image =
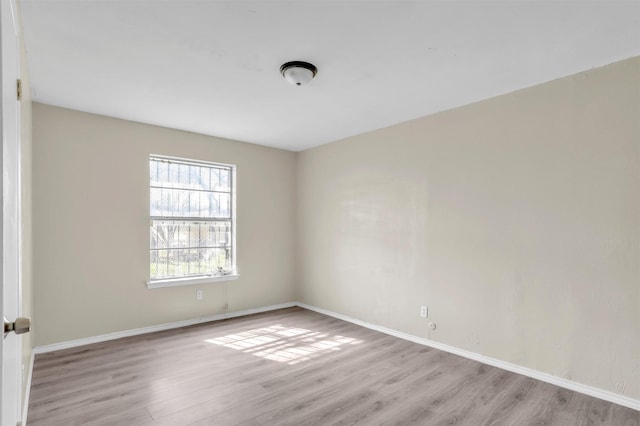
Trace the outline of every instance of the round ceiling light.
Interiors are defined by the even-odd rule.
[[[292,61],[284,64],[280,67],[280,71],[284,78],[290,83],[294,85],[299,86],[309,83],[314,78],[317,73],[317,67],[310,63],[301,61]]]

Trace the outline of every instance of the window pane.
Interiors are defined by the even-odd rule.
[[[199,167],[198,188],[204,190],[211,190],[210,181],[210,172],[208,167]]]
[[[162,212],[161,193],[162,190],[159,188],[150,188],[150,206],[151,216],[163,216]]]
[[[170,182],[169,177],[169,164],[167,163],[158,163],[158,167],[157,182],[160,184],[166,183]]]
[[[222,248],[231,247],[231,221],[202,222],[180,221],[153,221],[151,228],[151,249],[188,248]]]
[[[173,182],[177,183],[176,187],[184,188],[189,186],[188,185],[189,176],[188,171],[188,166],[184,164],[177,164],[177,179]]]
[[[158,279],[200,275],[214,275],[220,272],[229,271],[231,266],[231,262],[230,249],[220,248],[212,248],[210,249],[167,249],[152,251],[151,258],[150,273],[151,279]]]
[[[220,169],[219,172],[219,176],[220,176],[218,185],[216,189],[216,190],[230,192],[230,186],[231,182],[230,178],[230,174],[229,170]]]
[[[153,186],[154,182],[157,182],[158,166],[158,162],[154,161],[150,161],[150,179]]]
[[[222,193],[209,193],[206,202],[208,205],[208,211],[206,217],[213,218],[230,218],[231,211],[230,204],[230,194]]]
[[[218,190],[219,186],[220,174],[220,169],[218,168],[212,168],[211,171],[211,190]]]
[[[170,191],[167,189],[161,189],[161,211],[163,216],[169,216],[170,214],[169,209],[171,208],[172,202],[170,195]]]
[[[231,217],[231,195],[229,194],[219,194],[221,195],[222,215],[219,217]]]
[[[150,214],[152,218],[150,233],[150,275],[152,279],[158,279],[213,274],[228,272],[234,264],[232,255],[231,188],[232,168],[216,165],[201,164],[178,160],[150,158]]]
[[[207,217],[207,214],[209,210],[209,197],[207,197],[207,193],[205,192],[196,192],[195,197],[193,197],[198,199],[198,209],[195,216],[198,217]]]
[[[183,189],[157,188],[151,188],[150,193],[151,209],[151,216],[178,217],[209,218],[230,218],[231,212],[231,194],[216,192],[191,191]]]

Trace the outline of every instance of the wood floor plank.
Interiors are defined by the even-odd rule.
[[[28,426],[53,425],[193,426],[324,425],[600,425],[640,426],[639,412],[450,354],[406,341],[300,308],[290,308],[261,314],[169,330],[38,355],[35,359],[28,416]]]
[[[318,391],[338,385],[359,379],[357,376],[368,370],[362,370],[362,362],[376,362],[390,355],[406,349],[406,342],[396,341],[376,351],[371,351],[361,356],[350,357],[346,356],[341,357],[335,368],[327,369],[325,364],[320,370],[316,366],[307,364],[303,370],[289,376],[289,381],[277,381],[275,387],[271,371],[266,372],[260,388],[249,391],[245,389],[228,389],[221,395],[214,399],[210,399],[196,406],[187,405],[184,409],[167,417],[163,417],[153,422],[154,425],[185,424],[208,418],[220,419],[225,413],[232,418],[234,424],[241,422],[256,416],[256,412],[268,412],[283,406],[283,402],[295,400],[315,395]],[[252,410],[246,410],[243,406],[251,406]],[[155,419],[158,412],[152,410]]]
[[[234,378],[236,386],[226,386],[221,390],[224,403],[215,399],[219,396],[216,392],[210,392],[204,395],[198,395],[190,400],[188,395],[164,403],[156,404],[149,407],[154,418],[183,409],[187,410],[194,406],[194,402],[205,404],[210,411],[217,403],[227,407],[235,401],[245,401],[254,395],[241,386],[247,382],[236,375],[228,375]],[[292,382],[299,384],[301,379],[314,379],[314,374],[337,374],[337,371],[328,372],[322,365],[300,363],[292,366],[272,365],[271,369],[265,369],[261,375],[252,375],[253,378],[260,377],[262,381],[258,390],[258,396],[272,395],[268,390],[277,388],[280,394],[286,389],[286,385]],[[331,362],[331,357],[339,357],[340,365],[342,369],[349,367],[349,357],[343,352],[335,352],[325,355],[325,362]],[[196,416],[197,410],[191,411],[190,416]],[[236,397],[232,394],[235,392],[242,394]],[[381,356],[374,352],[371,356]],[[324,333],[330,336],[334,333]],[[362,359],[355,358],[357,362]],[[380,338],[377,334],[373,336]]]

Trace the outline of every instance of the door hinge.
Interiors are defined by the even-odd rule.
[[[20,101],[21,101],[22,95],[22,90],[21,79],[17,79],[17,100]]]

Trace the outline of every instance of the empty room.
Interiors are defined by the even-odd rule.
[[[640,425],[640,1],[406,1],[4,0],[0,2],[2,70],[2,305],[5,327],[2,343],[1,426],[362,425]]]

